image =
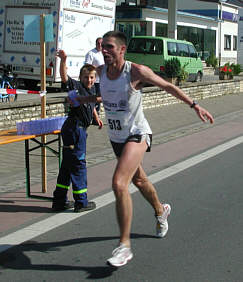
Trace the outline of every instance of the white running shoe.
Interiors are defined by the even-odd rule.
[[[168,204],[163,204],[163,206],[164,210],[162,215],[160,216],[156,216],[157,221],[156,226],[156,236],[161,238],[166,236],[165,235],[167,234],[168,230],[168,223],[167,219],[170,214],[171,208],[172,207]]]
[[[132,259],[133,255],[132,251],[131,253],[131,248],[127,247],[122,243],[120,243],[120,244],[117,248],[113,250],[112,255],[112,257],[107,260],[107,262],[109,265],[117,267],[125,265],[128,261]]]

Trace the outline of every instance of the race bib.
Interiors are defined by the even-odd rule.
[[[123,142],[129,135],[129,127],[128,120],[124,114],[124,112],[106,112],[106,116],[108,128],[108,133],[111,140],[115,141],[119,141]]]

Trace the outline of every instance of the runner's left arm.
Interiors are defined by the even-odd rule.
[[[133,64],[132,71],[133,71],[134,79],[135,82],[146,82],[162,89],[176,97],[176,98],[193,107],[200,119],[205,123],[208,119],[212,124],[214,121],[213,116],[205,109],[198,105],[199,104],[194,105],[194,101],[188,96],[178,87],[168,82],[159,76],[154,73],[151,69],[145,66],[136,64]]]

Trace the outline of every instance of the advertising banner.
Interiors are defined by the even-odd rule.
[[[100,1],[94,0],[64,0],[64,5],[63,7],[68,9],[68,8],[82,12],[87,13],[92,13],[98,15],[112,17],[114,17],[115,11],[115,6],[116,0],[98,0]]]

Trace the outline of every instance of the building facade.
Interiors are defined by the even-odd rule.
[[[200,15],[213,17],[218,23],[217,33],[216,48],[216,57],[218,57],[222,66],[225,62],[237,63],[238,28],[239,14],[239,9],[240,1],[229,1],[225,0],[217,1],[218,0],[210,1],[206,0],[202,1],[200,0],[196,1],[186,0],[179,0],[178,3],[178,9],[187,12]]]
[[[239,9],[239,13],[238,30],[238,42],[237,59],[237,63],[241,65],[241,66],[243,70],[243,8],[241,8]]]
[[[179,0],[177,3],[177,39],[187,40],[193,43],[202,60],[205,60],[210,54],[214,54],[219,60],[221,65],[227,62],[237,63],[238,22],[238,6],[234,4],[220,2],[215,0],[210,2],[197,0]],[[161,1],[145,0],[123,0],[117,1],[116,18],[116,29],[125,32],[128,38],[135,35],[142,35],[163,36],[168,37],[168,0]]]

